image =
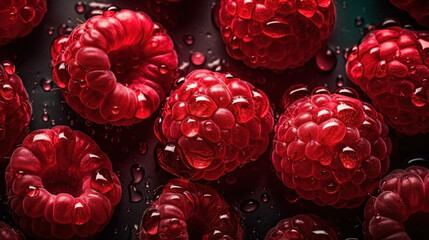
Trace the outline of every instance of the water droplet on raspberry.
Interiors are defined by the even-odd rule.
[[[44,122],[48,122],[49,120],[49,116],[47,112],[45,110],[42,115],[42,119]]]
[[[148,147],[146,142],[142,141],[140,142],[139,143],[139,151],[141,155],[145,155],[147,152]]]
[[[226,27],[228,26],[224,27],[222,33],[223,37],[228,38],[229,38],[231,34],[231,31],[230,27]]]
[[[32,197],[30,198],[34,198],[38,196],[40,192],[39,188],[34,186],[33,186],[29,185],[31,186],[28,186],[26,192],[27,196]]]
[[[17,19],[17,15],[18,11],[16,7],[12,7],[9,15],[9,19],[13,21],[15,21]]]
[[[190,138],[195,136],[198,134],[199,128],[199,120],[191,117],[189,117],[181,122],[181,130],[183,134],[184,135]]]
[[[302,84],[295,84],[288,88],[283,95],[282,100],[282,104],[285,109],[291,104],[295,101],[304,97],[306,97],[310,95],[310,91],[306,85]]]
[[[205,62],[206,58],[204,54],[200,52],[196,51],[198,52],[194,52],[191,56],[191,61],[194,65],[199,66],[203,64]]]
[[[210,117],[215,110],[217,109],[217,105],[216,104],[210,97],[203,95],[192,95],[188,101],[188,109],[190,113],[191,114],[197,117]]]
[[[67,64],[64,62],[59,62],[55,67],[55,69],[53,73],[56,84],[61,88],[65,88],[67,86],[69,79],[70,81],[70,76],[67,70]]]
[[[347,147],[342,148],[339,153],[339,157],[341,161],[343,166],[348,169],[352,169],[356,167],[360,162],[359,154],[356,150],[349,146],[345,146]]]
[[[230,42],[230,45],[232,49],[238,49],[240,45],[240,39],[238,37],[234,36],[233,36]]]
[[[303,15],[308,18],[311,18],[315,13],[318,8],[318,6],[316,0],[298,0],[298,6],[297,4],[298,12],[301,13]]]
[[[136,184],[141,182],[145,174],[145,172],[141,165],[139,164],[133,164],[131,168],[131,174],[133,179],[133,183]]]
[[[327,180],[325,186],[325,191],[330,194],[334,194],[335,193],[339,190],[339,186],[338,183],[332,180]]]
[[[85,10],[86,7],[84,3],[80,1],[76,3],[75,6],[75,11],[80,14],[82,14]]]
[[[130,186],[129,184],[129,200],[131,203],[135,203],[140,202],[143,198],[143,194],[138,190],[137,189],[135,185],[131,184]]]
[[[275,38],[280,38],[285,36],[291,33],[288,25],[289,24],[281,20],[277,20],[275,21],[271,21],[267,22],[262,26],[262,30],[264,34],[270,37]]]
[[[148,234],[153,235],[157,234],[160,221],[160,215],[159,211],[155,209],[151,209],[144,214],[142,222],[142,226],[143,228]]]
[[[314,88],[311,93],[311,95],[320,94],[330,94],[330,92],[328,88],[321,86],[317,86],[319,87]]]
[[[357,82],[359,82],[361,79],[363,75],[364,67],[363,69],[363,64],[359,62],[355,61],[356,62],[352,62],[352,66],[350,70],[350,78],[352,78],[352,81]]]
[[[212,131],[214,126],[213,122],[209,121],[206,121],[204,124],[204,128],[208,131]]]
[[[357,16],[355,19],[355,26],[357,27],[361,27],[363,25],[364,21],[364,20],[361,16]]]
[[[36,12],[34,8],[29,6],[25,6],[19,10],[20,14],[23,21],[23,22],[27,23],[32,21],[35,17],[36,16]]]
[[[83,88],[87,86],[87,82],[84,80],[79,80],[79,84],[78,82],[79,87]]]
[[[47,92],[51,91],[52,87],[53,87],[53,83],[52,79],[48,79],[44,78],[40,80],[40,85],[45,92]]]
[[[254,212],[259,206],[259,202],[253,199],[248,199],[244,201],[240,204],[240,209],[242,212],[249,213]]]
[[[25,174],[23,171],[18,171],[16,172],[15,173],[15,177],[18,179],[22,178]]]
[[[417,107],[422,107],[426,105],[428,100],[427,97],[426,93],[423,88],[424,87],[419,87],[414,90],[414,91],[411,95],[411,102]]]
[[[336,56],[333,51],[328,48],[321,48],[316,55],[316,63],[319,69],[323,71],[329,71],[333,70],[337,63],[337,59]]]
[[[116,106],[113,106],[111,110],[112,114],[113,114],[115,115],[119,113],[120,107],[115,105]]]
[[[102,15],[106,17],[112,17],[115,13],[120,11],[120,8],[116,6],[110,6],[106,8]]]
[[[73,223],[77,225],[82,225],[90,220],[90,215],[88,207],[85,208],[83,204],[77,200],[77,201],[74,206],[73,213],[72,212]]]
[[[254,107],[246,97],[242,96],[238,95],[240,96],[235,96],[232,100],[231,104],[228,107],[234,115],[238,123],[245,123],[247,122],[255,116],[255,111]]]
[[[166,65],[162,65],[158,67],[159,72],[164,75],[168,73],[169,71],[167,66]]]
[[[10,61],[6,60],[2,62],[1,63],[1,64],[5,71],[8,75],[12,75],[14,74],[16,69],[14,64]]]
[[[194,38],[192,35],[185,35],[183,38],[184,43],[189,46],[194,44],[195,39]]]
[[[8,84],[3,84],[3,85],[0,90],[0,95],[1,95],[3,99],[8,101],[14,99],[16,94],[15,90],[12,85]]]
[[[318,136],[320,140],[320,144],[321,143],[325,145],[333,145],[339,142],[343,139],[347,132],[347,129],[343,122],[338,119],[334,118],[332,118],[324,122],[319,125],[319,130]]]
[[[352,98],[359,99],[359,95],[356,90],[352,89],[354,88],[346,87],[340,87],[342,88],[338,88],[335,92],[335,93],[350,97]]]
[[[90,186],[95,190],[101,193],[105,193],[109,191],[113,188],[114,184],[109,170],[105,168],[101,168],[93,173],[91,177]]]

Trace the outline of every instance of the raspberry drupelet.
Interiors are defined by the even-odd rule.
[[[254,68],[259,67],[277,70],[282,70],[288,68],[296,68],[303,65],[310,60],[325,43],[327,38],[333,30],[336,17],[334,1],[330,0],[293,0],[289,1],[269,0],[222,0],[220,4],[219,19],[222,38],[225,43],[228,54],[234,59],[241,60],[250,67]]]
[[[287,187],[293,189],[304,199],[311,200],[319,205],[330,205],[336,208],[353,208],[362,204],[368,195],[375,190],[382,175],[387,172],[389,165],[389,156],[391,149],[391,142],[387,135],[388,129],[381,114],[377,113],[372,106],[357,99],[337,93],[332,94],[326,89],[320,88],[311,95],[303,97],[291,102],[276,124],[271,157],[277,175]]]
[[[273,117],[268,99],[264,92],[256,88],[249,83],[231,75],[203,70],[195,70],[186,77],[178,81],[179,86],[173,89],[166,101],[161,116],[156,124],[155,129],[158,138],[164,145],[158,153],[159,164],[166,170],[176,175],[194,180],[200,179],[213,180],[217,179],[226,172],[230,172],[239,166],[256,159],[265,151],[269,143],[269,135],[273,127]]]

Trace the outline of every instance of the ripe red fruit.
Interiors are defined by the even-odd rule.
[[[294,189],[302,198],[314,201],[317,205],[330,205],[336,208],[352,208],[361,205],[368,195],[374,191],[381,177],[389,168],[389,156],[391,149],[391,142],[387,135],[388,129],[381,115],[375,111],[372,106],[357,99],[339,94],[332,94],[326,89],[326,93],[314,94],[310,96],[301,98],[290,104],[281,116],[275,127],[275,136],[273,141],[272,162],[278,176],[288,188]]]
[[[229,55],[235,59],[242,60],[247,65],[253,68],[260,67],[271,69],[280,70],[299,67],[309,61],[325,43],[327,39],[334,27],[336,15],[335,10],[334,1],[330,0],[311,0],[289,1],[268,0],[264,1],[256,0],[222,0],[220,4],[219,18],[221,31],[223,40],[226,44],[226,48]]]
[[[47,11],[46,0],[39,0],[35,1],[29,0],[10,0],[6,1],[0,1],[0,46],[8,43],[18,38],[28,35],[32,30],[35,27],[39,24]]]
[[[140,240],[153,240],[162,239],[166,240],[173,239],[226,239],[243,240],[243,231],[241,227],[238,211],[230,207],[213,188],[200,184],[181,179],[172,179],[164,188],[158,199],[154,202],[144,212],[140,226]]]
[[[428,0],[390,0],[391,3],[398,8],[399,8],[409,13],[417,22],[423,26],[428,27],[429,27],[429,5],[427,1]]]
[[[0,62],[0,160],[10,152],[16,144],[20,143],[28,132],[29,130],[29,124],[32,112],[31,104],[28,98],[28,95],[19,76],[15,72],[15,65],[9,61]]]
[[[380,194],[376,197],[371,197],[366,204],[364,212],[365,221],[363,225],[363,232],[366,238],[370,240],[375,239],[396,239],[407,240],[411,239],[405,230],[404,223],[414,215],[422,213],[429,214],[429,170],[423,167],[417,166],[411,166],[405,170],[397,169],[386,176],[380,183]]]
[[[155,128],[158,139],[165,145],[158,152],[159,164],[166,170],[176,175],[189,178],[193,180],[202,179],[213,180],[218,178],[226,172],[233,171],[236,167],[258,158],[267,148],[269,141],[268,135],[271,131],[273,126],[273,118],[268,99],[264,92],[256,88],[249,83],[239,79],[229,74],[225,74],[203,70],[195,70],[184,79],[178,80],[180,85],[175,88],[167,99],[157,126]]]
[[[268,231],[265,237],[265,240],[281,240],[285,239],[302,240],[314,240],[318,239],[329,240],[338,240],[336,233],[324,220],[317,216],[312,214],[301,214],[292,217],[281,220],[276,226]]]
[[[429,89],[428,85],[429,77],[429,32],[407,30],[399,27],[389,27],[391,28],[376,30],[371,32],[364,38],[359,46],[353,48],[348,57],[346,68],[348,77],[364,91],[372,100],[373,105],[386,117],[386,121],[393,127],[399,131],[409,135],[429,132],[429,108],[428,99]]]
[[[24,235],[20,232],[18,232],[14,229],[5,223],[0,221],[0,239],[3,240],[24,240],[26,239]]]
[[[51,129],[36,130],[28,135],[21,146],[15,150],[6,169],[5,175],[8,199],[17,222],[26,234],[40,238],[48,239],[53,238],[57,239],[88,238],[101,231],[108,223],[112,215],[114,206],[121,200],[121,187],[118,177],[113,173],[110,161],[93,140],[81,132],[72,130],[64,126],[58,126]]]
[[[51,52],[53,59],[53,78],[62,91],[66,101],[72,108],[83,117],[97,123],[110,123],[114,125],[131,125],[149,117],[158,107],[170,88],[176,72],[178,61],[172,40],[160,26],[152,22],[149,16],[142,12],[136,12],[128,10],[122,10],[118,12],[107,11],[102,15],[92,17],[85,23],[75,28],[68,38],[62,37],[52,45]]]

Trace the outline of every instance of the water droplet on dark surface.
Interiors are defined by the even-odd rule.
[[[204,54],[200,52],[196,51],[198,52],[194,52],[191,56],[191,61],[194,65],[199,66],[203,64],[205,62],[206,58]]]
[[[249,213],[254,212],[259,206],[259,202],[253,199],[248,199],[244,201],[240,204],[240,209],[242,212]]]
[[[131,203],[135,203],[140,202],[143,198],[143,194],[138,190],[137,190],[136,186],[135,186],[131,184],[128,188],[129,192],[129,200]]]
[[[338,75],[337,75],[336,79],[336,83],[337,87],[343,87],[344,83],[344,79],[342,75],[340,74]]]
[[[82,14],[85,10],[86,7],[84,3],[80,1],[76,3],[75,6],[75,11],[80,14]]]
[[[183,38],[184,43],[189,46],[192,45],[193,45],[193,44],[195,40],[193,36],[191,35],[185,35]]]
[[[267,193],[263,193],[261,196],[261,202],[266,203],[270,200],[270,197]]]
[[[364,20],[361,16],[357,16],[355,19],[355,26],[358,27],[362,26],[364,22]]]
[[[337,59],[336,56],[333,51],[328,48],[321,48],[316,55],[316,63],[319,69],[323,71],[329,71],[333,70],[337,63]]]
[[[145,172],[141,165],[139,164],[133,164],[131,168],[131,172],[133,180],[133,183],[136,184],[141,182],[145,174]]]
[[[52,91],[51,90],[53,86],[53,82],[52,79],[48,79],[44,78],[40,80],[40,85],[42,89],[46,92]]]
[[[376,26],[376,29],[382,29],[390,27],[400,27],[401,25],[400,21],[394,18],[386,18]]]
[[[49,116],[47,112],[45,111],[44,110],[42,117],[42,119],[44,122],[48,122],[49,120]]]

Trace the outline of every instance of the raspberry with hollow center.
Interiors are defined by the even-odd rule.
[[[5,1],[0,1],[0,46],[7,44],[15,39],[28,35],[32,30],[35,27],[39,24],[46,13],[47,9],[46,0],[9,0]]]
[[[402,240],[419,239],[426,239],[428,236],[414,236],[411,239],[411,234],[416,234],[416,232],[407,233],[406,228],[407,222],[410,222],[412,229],[413,225],[422,227],[421,223],[423,223],[423,228],[427,226],[427,219],[429,219],[429,169],[418,166],[412,166],[405,169],[397,169],[390,173],[380,183],[380,194],[376,197],[371,197],[366,204],[364,212],[365,221],[363,225],[363,232],[367,240],[384,239],[398,239]]]
[[[26,239],[24,235],[20,232],[18,232],[14,229],[5,223],[1,221],[0,222],[0,239],[3,240],[24,240]]]
[[[428,101],[429,89],[428,85],[429,77],[429,32],[425,31],[415,31],[399,28],[401,27],[391,27],[389,28],[376,30],[370,33],[364,38],[359,46],[354,46],[348,57],[346,68],[347,74],[351,81],[358,85],[372,100],[372,104],[386,117],[386,121],[393,127],[399,131],[409,135],[429,132],[429,106]]]
[[[278,176],[288,188],[294,189],[302,198],[311,200],[320,205],[330,205],[336,208],[352,208],[361,205],[368,195],[374,191],[382,175],[389,169],[389,156],[391,149],[391,142],[387,135],[388,129],[381,115],[375,111],[372,106],[357,99],[336,93],[330,94],[326,88],[323,92],[319,89],[310,96],[300,98],[289,105],[276,124],[271,159]]]
[[[317,216],[312,214],[301,214],[292,217],[281,220],[276,226],[268,231],[265,237],[265,240],[281,240],[285,239],[296,240],[314,240],[318,239],[329,240],[338,240],[336,233],[324,220]]]
[[[398,8],[399,8],[407,12],[420,24],[426,27],[429,27],[429,5],[427,1],[428,0],[390,0],[391,3]]]
[[[326,41],[334,27],[336,15],[335,10],[334,1],[330,0],[295,0],[289,1],[267,0],[222,0],[220,4],[219,19],[222,38],[225,43],[228,54],[235,59],[241,60],[247,65],[253,68],[259,67],[277,70],[282,70],[288,68],[295,68],[303,65],[313,57]]]
[[[152,22],[149,16],[144,13],[127,10],[122,10],[118,12],[107,11],[100,15],[92,17],[88,21],[74,29],[68,37],[61,37],[54,42],[51,48],[51,52],[53,60],[53,78],[55,82],[61,89],[67,103],[81,116],[97,123],[110,123],[114,125],[131,125],[149,117],[158,107],[170,88],[175,76],[178,63],[177,57],[172,40],[160,26]]]
[[[176,175],[193,179],[202,179],[213,180],[218,178],[226,172],[233,171],[236,167],[244,164],[249,161],[257,159],[267,148],[269,141],[268,135],[271,131],[273,126],[273,118],[268,99],[265,93],[246,82],[229,74],[225,74],[203,70],[195,70],[185,78],[178,81],[179,86],[175,88],[167,99],[160,118],[155,127],[158,139],[164,144],[158,152],[158,159],[161,166],[166,170]]]
[[[19,76],[15,72],[15,65],[9,61],[0,62],[0,160],[8,154],[10,153],[14,146],[22,141],[29,130],[29,124],[31,119],[32,109],[27,93]]]
[[[118,204],[121,198],[121,185],[117,176],[113,173],[110,161],[93,140],[81,132],[72,130],[64,126],[57,126],[51,129],[44,129],[31,132],[24,140],[22,146],[15,150],[6,169],[5,178],[8,198],[16,221],[24,232],[28,235],[44,239],[88,239],[102,230],[108,223],[113,213],[114,206]]]
[[[181,179],[172,179],[164,188],[158,199],[144,212],[140,226],[140,240],[177,239],[210,239],[243,240],[243,232],[241,225],[240,217],[237,210],[230,207],[215,190],[211,187]]]

